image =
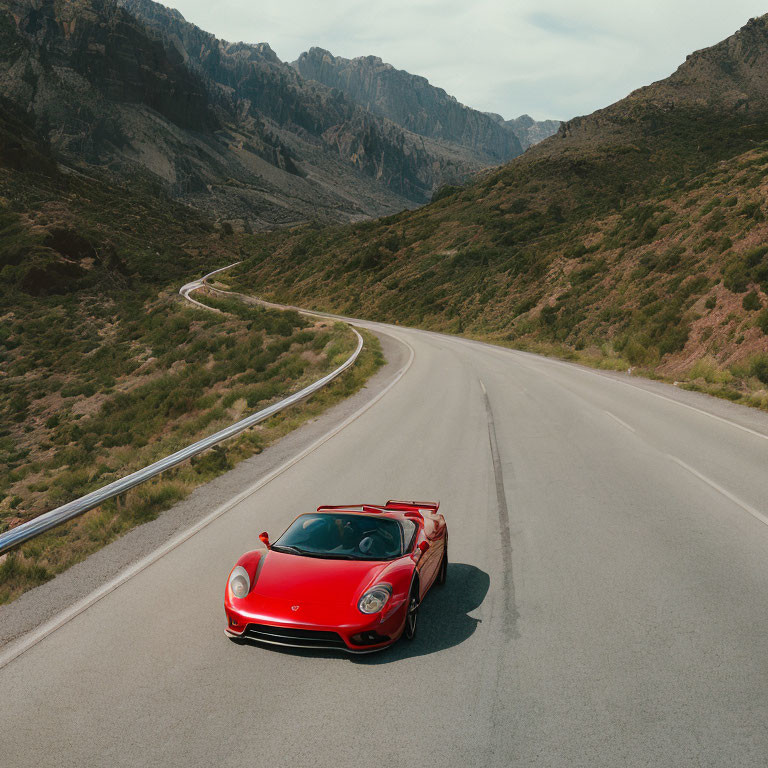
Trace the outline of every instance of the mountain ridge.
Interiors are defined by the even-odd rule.
[[[494,163],[504,162],[521,153],[522,149],[516,136],[500,128],[482,114],[461,104],[442,89],[431,85],[426,78],[399,70],[374,55],[350,59],[335,56],[322,48],[312,47],[291,64],[304,78],[338,89],[370,111],[385,117],[417,134],[467,147]]]
[[[307,84],[265,44],[226,43],[186,22],[181,14],[148,0],[79,0],[70,3],[59,0],[4,0],[0,5],[0,25],[4,49],[0,56],[0,87],[4,95],[32,112],[51,137],[53,149],[71,162],[93,164],[123,177],[136,167],[153,173],[177,199],[254,230],[309,221],[351,221],[392,212],[427,201],[438,186],[459,182],[484,167],[476,158],[418,136],[368,112],[319,84]]]
[[[624,369],[634,365],[654,376],[669,376],[734,399],[768,406],[768,233],[768,15],[753,20],[718,45],[693,53],[669,78],[639,89],[614,105],[563,123],[558,132],[502,167],[486,173],[464,187],[447,189],[426,207],[353,227],[280,234],[261,245],[261,258],[245,261],[238,282],[240,289],[255,289],[277,300],[352,315],[458,333]],[[300,277],[292,266],[298,258],[302,266]]]
[[[378,114],[417,134],[463,147],[491,164],[506,162],[523,152],[537,136],[551,135],[559,125],[559,120],[542,123],[524,125],[517,120],[506,121],[498,116],[478,111],[464,105],[443,89],[430,83],[426,78],[398,69],[377,56],[362,56],[350,59],[334,55],[329,51],[314,45],[291,64],[303,77],[340,90],[353,100],[373,113]]]

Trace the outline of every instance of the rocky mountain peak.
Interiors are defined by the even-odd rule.
[[[726,155],[732,148],[746,146],[750,136],[759,134],[756,121],[768,118],[768,14],[751,20],[737,32],[715,45],[690,54],[674,73],[667,78],[636,90],[625,98],[588,116],[574,118],[563,125],[558,135],[566,147],[611,147],[620,142],[651,142],[657,145],[653,161],[666,162],[670,159],[659,154],[659,147],[665,146],[677,156],[693,163],[697,152],[708,157],[719,153]],[[535,149],[540,154],[559,154],[563,150],[550,140]],[[660,125],[677,125],[676,131],[660,132]],[[695,133],[697,138],[691,147],[685,138]]]
[[[253,44],[251,47],[257,51],[264,59],[272,62],[273,63],[282,63],[281,61],[268,43],[264,42]]]
[[[327,50],[315,47],[302,54],[293,65],[303,78],[337,89],[372,113],[386,118],[418,135],[455,145],[458,151],[470,152],[474,158],[486,165],[504,162],[521,153],[522,148],[515,134],[482,113],[462,105],[443,89],[431,85],[427,79],[398,69],[373,55],[349,59],[335,56]]]
[[[529,146],[553,134],[559,126],[559,121],[535,121],[527,115],[508,122],[501,115],[481,112],[465,106],[443,89],[432,85],[426,78],[397,69],[377,56],[371,55],[349,59],[337,56],[322,48],[312,47],[291,64],[303,77],[337,89],[370,111],[385,117],[419,135],[452,143],[489,164],[505,162],[518,155]]]

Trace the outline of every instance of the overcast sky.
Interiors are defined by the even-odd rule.
[[[768,12],[768,0],[524,0],[390,0],[381,2],[360,0],[282,0],[264,3],[251,0],[164,0],[201,28],[229,41],[268,42],[282,60],[291,61],[314,44],[346,58],[374,54],[397,67],[422,76],[473,108],[500,113],[508,119],[526,112],[536,118],[565,119],[590,112],[618,100],[636,88],[670,75],[690,52],[713,44],[735,32],[751,17]]]

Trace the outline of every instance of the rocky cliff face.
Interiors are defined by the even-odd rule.
[[[143,105],[183,129],[203,132],[217,129],[218,121],[208,104],[205,89],[200,79],[184,67],[180,56],[148,37],[135,19],[108,0],[38,2],[34,4],[20,0],[0,3],[0,83],[3,95],[56,126],[55,148],[69,148],[97,158],[107,143],[124,144],[125,138],[119,125],[110,120],[121,105]]]
[[[308,83],[289,66],[281,62],[266,44],[252,45],[221,41],[184,21],[180,14],[148,0],[121,0],[124,7],[140,19],[160,38],[179,52],[191,70],[201,75],[216,98],[229,100],[230,110],[238,114],[266,121],[270,129],[294,146],[295,154],[300,157],[313,154],[297,147],[285,134],[309,135],[325,149],[396,194],[414,203],[425,202],[436,187],[450,180],[464,179],[484,165],[445,151],[436,144],[426,145],[422,140],[389,121],[377,118],[341,94],[315,83]]]
[[[301,55],[293,65],[302,77],[339,90],[347,96],[373,113],[382,116],[419,135],[454,144],[472,153],[478,160],[487,164],[497,164],[508,161],[522,152],[523,148],[516,134],[485,114],[464,106],[442,89],[431,85],[426,79],[395,68],[372,55],[351,60],[334,56],[328,51],[314,47]]]
[[[147,0],[0,0],[0,94],[32,117],[37,131],[48,136],[53,153],[70,164],[90,164],[123,178],[138,171],[159,179],[172,195],[188,203],[258,229],[310,220],[347,221],[389,213],[427,201],[436,187],[465,180],[485,164],[423,138],[365,110],[334,90],[303,80],[292,68],[280,61],[267,45],[230,44],[187,23],[179,13]]]

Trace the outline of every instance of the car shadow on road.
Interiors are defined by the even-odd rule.
[[[273,653],[314,658],[346,660],[361,664],[386,664],[409,658],[435,653],[458,645],[468,639],[474,632],[480,620],[468,615],[482,604],[489,590],[490,578],[488,574],[475,566],[462,563],[449,563],[446,584],[433,586],[425,598],[419,610],[417,633],[413,641],[402,639],[388,649],[367,654],[347,654],[342,651],[337,651],[266,646],[248,641],[237,643],[247,646],[258,646]]]
[[[392,663],[403,659],[431,654],[453,647],[467,640],[474,632],[480,620],[468,615],[482,604],[489,590],[490,578],[488,574],[475,566],[462,563],[449,563],[446,584],[433,586],[425,598],[419,610],[417,633],[413,641],[402,639],[393,646],[381,652],[363,655],[350,655],[351,661],[363,664],[381,664]]]

